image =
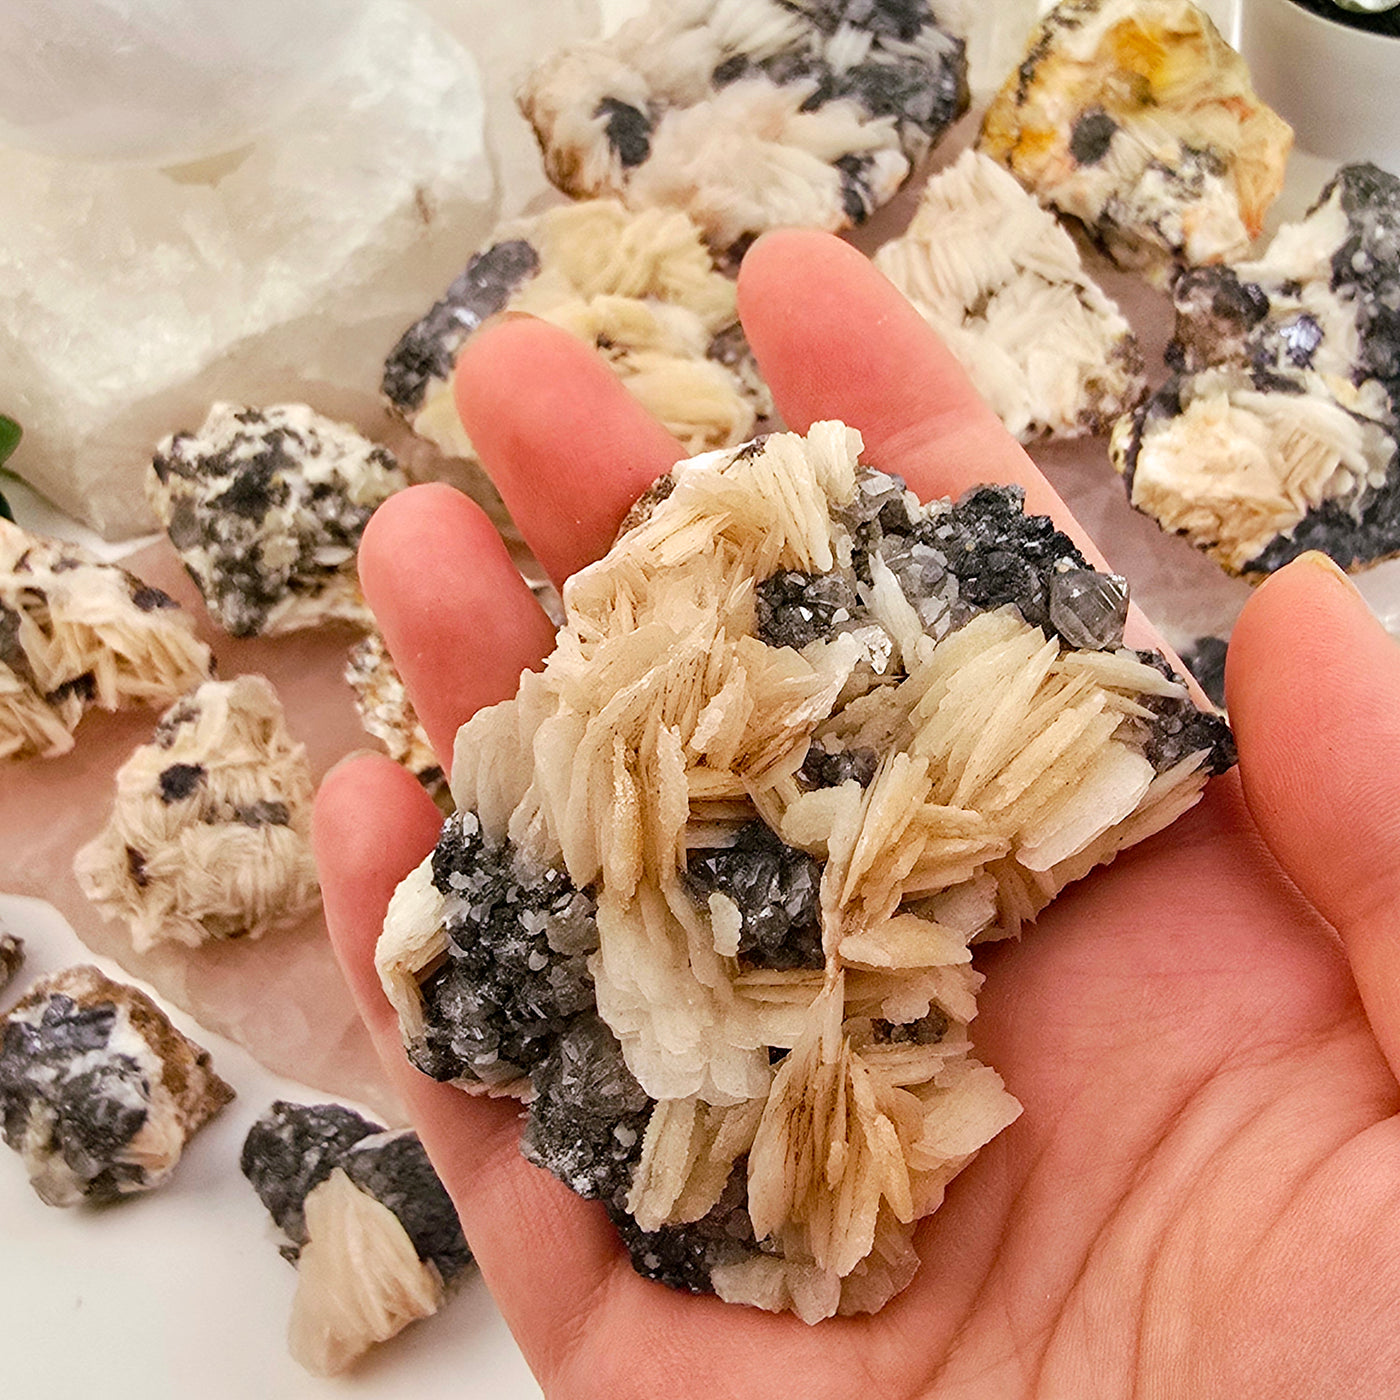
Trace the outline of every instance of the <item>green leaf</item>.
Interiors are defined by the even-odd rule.
[[[16,421],[0,413],[0,464],[4,463],[12,454],[19,444],[22,437],[22,429]]]

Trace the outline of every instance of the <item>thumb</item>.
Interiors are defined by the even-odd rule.
[[[1326,556],[1312,551],[1266,581],[1246,605],[1231,640],[1227,666],[1227,693],[1246,799],[1255,822],[1284,871],[1341,936],[1371,1027],[1393,1072],[1400,1078],[1400,649],[1379,624],[1351,582]]]

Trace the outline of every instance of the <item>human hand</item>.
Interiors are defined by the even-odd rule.
[[[372,963],[389,894],[436,840],[439,814],[412,779],[386,759],[354,759],[326,778],[314,829],[331,935],[366,1021],[458,1209],[484,1274],[527,1359],[551,1397],[911,1397],[1393,1395],[1400,1345],[1391,1317],[1400,1298],[1400,933],[1400,655],[1347,581],[1313,555],[1267,581],[1247,605],[1232,642],[1227,681],[1241,769],[1212,782],[1202,803],[1172,828],[1065,891],[1018,944],[987,947],[973,1043],[1024,1105],[1025,1113],[956,1179],[917,1237],[924,1268],[879,1314],[816,1325],[674,1292],[636,1276],[602,1211],[518,1156],[518,1105],[469,1097],[410,1069]],[[924,499],[988,480],[1026,484],[1028,505],[1075,533],[1063,506],[917,316],[859,254],[826,235],[783,233],[757,243],[740,274],[740,305],[751,342],[788,424],[838,417],[861,430],[869,464],[904,476]],[[630,502],[681,454],[588,350],[540,323],[519,319],[476,339],[459,366],[458,399],[471,437],[537,557],[558,581],[604,552]],[[461,494],[430,485],[393,497],[372,520],[361,549],[361,581],[438,753],[449,756],[455,729],[479,707],[504,699],[553,646],[553,631],[483,514]]]

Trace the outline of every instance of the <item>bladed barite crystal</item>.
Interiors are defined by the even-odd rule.
[[[520,92],[520,107],[536,131],[550,180],[575,198],[615,193],[632,208],[684,208],[718,251],[736,250],[767,229],[794,224],[838,230],[863,222],[891,197],[969,102],[960,6],[945,0],[881,0],[877,3],[789,3],[785,0],[658,0],[611,37],[573,46],[542,61]]]
[[[347,1369],[374,1344],[389,1339],[410,1322],[434,1312],[471,1259],[454,1207],[415,1133],[388,1130],[337,1104],[299,1105],[278,1100],[250,1129],[241,1151],[240,1167],[287,1240],[282,1253],[300,1268],[290,1332],[292,1355],[312,1372],[329,1376]]]
[[[516,698],[477,714],[458,734],[452,784],[458,807],[433,854],[395,892],[376,957],[413,1063],[472,1092],[513,1093],[528,1101],[524,1153],[609,1210],[639,1272],[667,1283],[814,1319],[877,1308],[914,1276],[914,1222],[937,1207],[945,1183],[1020,1110],[995,1073],[973,1057],[967,1031],[981,978],[971,965],[971,943],[1016,934],[1067,883],[1173,821],[1234,758],[1225,722],[1198,709],[1163,658],[1125,646],[1126,584],[1094,568],[1051,520],[1024,515],[1019,488],[988,486],[923,506],[896,479],[859,465],[860,436],[836,422],[680,463],[602,559],[566,585],[566,625],[542,672],[525,672]]]

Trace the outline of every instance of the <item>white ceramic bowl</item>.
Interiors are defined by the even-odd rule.
[[[1300,150],[1347,163],[1366,159],[1400,175],[1400,38],[1362,30],[1322,17],[1288,0],[1242,0],[1239,48],[1250,67],[1257,92],[1294,127]]]

